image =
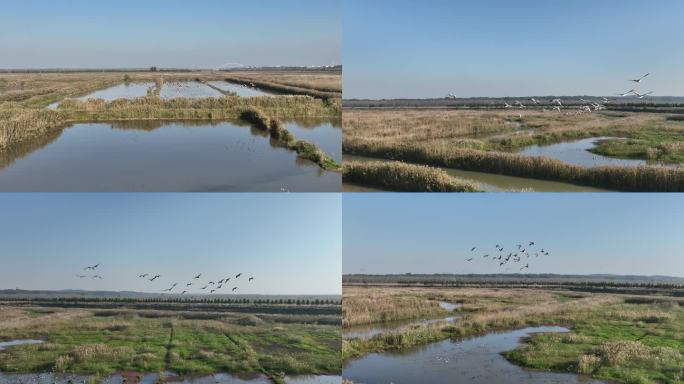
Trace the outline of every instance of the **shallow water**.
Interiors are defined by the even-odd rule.
[[[183,82],[164,82],[160,91],[160,96],[162,99],[183,98],[201,98],[214,97],[219,98],[224,96],[221,92],[208,86],[208,85],[197,82],[187,81]]]
[[[266,134],[240,121],[215,123],[205,122],[155,122],[133,121],[116,123],[75,124],[56,137],[36,143],[36,147],[4,154],[0,158],[0,191],[219,191],[339,191],[341,187],[341,173],[323,171],[316,164],[298,157],[295,152],[280,147],[270,140]]]
[[[298,122],[286,122],[285,124],[288,130],[297,138],[316,144],[322,150],[332,158],[338,162],[342,163],[342,129],[333,122],[319,122],[315,125],[302,124],[299,120]]]
[[[533,179],[495,174],[482,172],[468,171],[450,168],[436,167],[445,171],[450,175],[475,181],[480,184],[480,188],[488,192],[499,192],[531,189],[536,192],[601,192],[606,190],[560,182]],[[355,185],[348,187],[346,183],[343,188],[346,191],[362,192],[367,191],[378,191],[378,189],[373,187],[367,187],[360,185]],[[361,156],[351,155],[344,155],[344,161],[383,161],[383,159],[378,159]]]
[[[661,166],[664,164],[648,162],[644,160],[632,159],[621,159],[603,156],[588,151],[594,148],[599,141],[609,139],[616,139],[608,137],[595,137],[572,141],[568,141],[549,145],[536,145],[524,148],[517,153],[528,156],[544,156],[560,160],[567,163],[587,167],[596,167],[609,165],[635,167],[648,165]]]
[[[567,332],[567,329],[559,327],[535,327],[502,333],[494,333],[458,342],[447,340],[422,347],[408,349],[403,351],[371,354],[348,363],[343,370],[343,377],[360,384],[385,384],[389,383],[408,384],[418,383],[445,384],[463,383],[482,384],[542,384],[573,384],[586,383],[597,384],[602,382],[584,378],[574,374],[528,371],[509,362],[500,354],[514,349],[520,344],[520,339],[533,333],[548,332]]]
[[[249,97],[268,96],[275,95],[275,93],[268,92],[255,87],[250,87],[225,81],[210,81],[209,84],[224,91],[229,91],[234,93],[241,97]]]
[[[462,307],[462,304],[458,303],[453,303],[441,301],[440,300],[439,305],[440,307],[450,312]]]
[[[39,344],[44,342],[43,340],[31,339],[20,339],[16,340],[12,340],[4,342],[0,342],[0,351],[7,348],[15,346],[33,344]]]
[[[93,98],[98,99],[102,99],[106,101],[110,101],[124,98],[129,99],[141,97],[146,97],[148,89],[155,86],[155,83],[151,82],[143,82],[141,83],[126,83],[101,90],[99,90],[85,96],[78,98],[81,100],[85,100]]]
[[[124,83],[97,91],[78,98],[79,100],[98,99],[102,99],[106,101],[110,101],[123,98],[130,99],[146,96],[148,89],[155,86],[155,83],[151,82],[138,82],[134,83]],[[59,106],[60,102],[51,103],[47,108],[55,110]]]

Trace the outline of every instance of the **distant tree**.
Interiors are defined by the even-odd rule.
[[[151,72],[157,72],[158,70],[159,69],[155,66],[152,66],[150,69]]]

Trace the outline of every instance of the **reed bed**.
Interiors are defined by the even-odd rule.
[[[276,71],[263,71],[258,73],[243,71],[231,72],[231,74],[239,77],[260,80],[303,88],[308,88],[322,91],[342,93],[341,71],[310,71],[294,71],[290,72]]]
[[[343,181],[346,182],[372,186],[393,191],[414,192],[481,192],[479,185],[475,182],[451,176],[443,170],[427,166],[410,164],[396,161],[387,161],[366,163],[362,162],[349,161],[344,163],[343,170]]]
[[[544,157],[526,156],[501,152],[494,152],[454,148],[443,146],[439,148],[418,144],[385,145],[377,141],[364,139],[345,139],[343,143],[343,151],[347,153],[435,166],[493,173],[514,176],[558,181],[622,191],[663,192],[684,192],[684,171],[681,167],[677,169],[661,167],[633,167],[605,166],[592,168],[582,167],[565,163],[559,160]]]
[[[297,95],[304,95],[322,99],[333,99],[341,97],[341,93],[336,92],[322,91],[308,88],[304,88],[276,83],[260,80],[246,78],[235,76],[231,76],[224,79],[227,81],[248,86],[254,85],[266,91],[273,91],[279,93]]]
[[[23,108],[15,105],[5,106],[0,107],[0,151],[5,150],[15,144],[34,139],[47,135],[50,130],[65,125],[66,119],[64,114],[44,109],[31,109]]]

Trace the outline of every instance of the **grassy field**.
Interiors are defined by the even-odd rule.
[[[460,339],[493,331],[543,325],[559,325],[569,327],[572,331],[567,334],[538,334],[527,340],[517,349],[505,355],[510,361],[529,368],[554,371],[583,373],[601,379],[624,383],[682,383],[684,379],[684,300],[665,296],[624,295],[527,288],[502,289],[498,288],[442,288],[345,286],[343,302],[343,327],[395,319],[430,318],[440,311],[436,300],[462,303],[463,316],[452,323],[439,323],[405,328],[400,332],[383,334],[367,340],[355,339],[343,341],[343,360],[353,359],[372,352],[403,349],[446,339]]]
[[[16,346],[0,352],[0,372],[64,372],[106,375],[121,371],[152,372],[171,370],[183,375],[209,374],[217,372],[240,373],[264,373],[276,379],[284,374],[339,374],[341,370],[340,351],[341,337],[339,323],[331,324],[330,315],[301,315],[294,307],[290,314],[244,313],[214,310],[171,310],[126,308],[122,306],[116,309],[80,308],[65,308],[5,303],[0,309],[0,340],[25,339],[43,339],[43,344]]]
[[[684,187],[684,121],[668,114],[605,111],[605,112],[570,116],[563,114],[530,110],[525,111],[449,109],[344,109],[343,114],[344,134],[343,153],[411,162],[421,164],[557,181],[620,190],[663,191],[682,191]],[[666,162],[680,165],[679,169],[633,169],[617,166],[588,168],[567,164],[555,159],[527,157],[514,153],[527,146],[549,144],[570,140],[603,136],[619,138],[604,141],[593,151],[608,156]]]
[[[28,142],[45,141],[44,137],[57,137],[62,129],[72,123],[85,122],[138,120],[211,120],[215,121],[238,119],[248,110],[258,109],[271,119],[321,118],[337,118],[342,114],[340,93],[320,95],[316,92],[331,93],[336,79],[340,82],[340,74],[336,72],[301,71],[297,72],[254,72],[242,73],[210,71],[197,72],[159,73],[153,72],[115,73],[44,73],[0,74],[0,156],[7,157],[8,153],[24,153]],[[227,93],[224,97],[195,99],[181,98],[167,100],[159,98],[159,91],[164,81],[197,81],[224,80],[245,75],[248,80],[256,82],[263,81],[289,95],[244,98]],[[155,83],[146,97],[116,100],[109,102],[100,99],[80,100],[74,99],[97,90],[126,82],[139,82],[144,81]],[[328,161],[329,157],[312,144],[299,140],[293,149],[327,169],[340,169],[338,164]],[[60,101],[59,107],[54,111],[46,108],[49,104]],[[289,89],[295,85],[298,89]]]

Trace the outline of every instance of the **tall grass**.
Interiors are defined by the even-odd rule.
[[[543,157],[528,156],[499,152],[492,152],[444,147],[439,148],[427,147],[415,144],[384,145],[373,140],[351,139],[344,138],[343,151],[347,153],[430,165],[435,166],[493,173],[514,176],[567,182],[577,184],[624,191],[663,192],[684,192],[684,169],[675,169],[660,167],[631,167],[609,166],[590,168],[568,164],[559,160]]]
[[[481,191],[477,183],[472,181],[454,177],[442,170],[426,166],[409,164],[396,161],[386,162],[358,162],[350,161],[343,164],[343,181],[347,182],[373,186],[393,191],[416,192],[476,192]]]

